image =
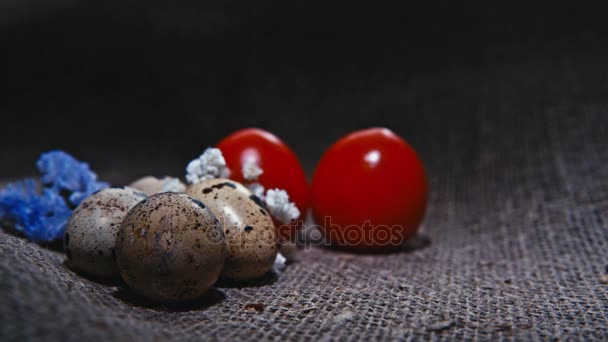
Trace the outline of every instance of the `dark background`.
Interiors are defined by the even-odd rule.
[[[0,178],[15,178],[34,173],[36,156],[48,149],[61,148],[90,163],[103,179],[122,183],[147,174],[183,176],[185,163],[238,127],[258,126],[278,134],[297,152],[309,174],[325,148],[346,132],[370,126],[387,126],[406,138],[419,152],[432,173],[435,159],[457,158],[460,163],[474,163],[484,149],[474,135],[460,140],[466,130],[478,135],[479,114],[497,105],[496,118],[508,122],[507,116],[522,125],[540,109],[567,101],[598,102],[606,97],[608,64],[603,28],[605,10],[560,2],[525,4],[513,2],[407,2],[397,1],[377,3],[288,1],[186,1],[178,2],[4,0],[0,4],[1,79],[0,112],[3,128],[0,137]]]
[[[248,287],[218,287],[210,302],[193,303],[193,307],[172,310],[136,300],[123,286],[110,286],[92,281],[66,269],[63,255],[0,230],[0,340],[263,340],[267,339],[458,340],[605,340],[608,335],[608,149],[608,43],[604,29],[607,9],[582,3],[493,1],[398,1],[359,5],[354,2],[266,1],[188,1],[171,4],[157,1],[0,0],[0,160],[0,182],[34,173],[37,154],[51,148],[63,148],[91,164],[101,177],[118,185],[147,174],[182,175],[187,162],[234,129],[255,125],[277,133],[293,147],[310,174],[325,147],[351,130],[376,125],[388,126],[408,140],[420,153],[430,178],[429,209],[420,231],[425,243],[392,255],[352,255],[318,247],[302,253],[274,283]],[[263,312],[247,310],[252,305],[264,307]]]

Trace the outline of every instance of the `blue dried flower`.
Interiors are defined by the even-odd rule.
[[[70,192],[69,201],[74,207],[91,194],[104,188],[109,187],[107,183],[97,181],[97,175],[91,171],[88,164],[84,162],[80,162],[70,155],[62,151],[51,151],[41,155],[37,163],[37,167],[42,174],[41,181],[46,187],[58,192]]]
[[[10,219],[15,222],[15,227],[30,239],[37,242],[51,241],[61,239],[72,211],[82,200],[98,190],[108,187],[107,183],[97,181],[97,175],[90,170],[88,164],[77,160],[70,155],[62,151],[51,151],[41,155],[37,163],[38,169],[42,173],[41,182],[44,188],[39,192],[37,181],[33,179],[26,179],[22,181],[10,184],[0,191],[0,217]]]

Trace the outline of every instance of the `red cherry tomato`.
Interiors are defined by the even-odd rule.
[[[291,149],[281,140],[273,134],[264,130],[255,128],[249,128],[240,130],[229,135],[219,142],[217,146],[222,152],[228,167],[232,171],[231,178],[240,182],[244,182],[242,171],[243,164],[248,161],[255,161],[263,171],[257,181],[267,189],[279,188],[287,191],[291,201],[295,203],[301,213],[300,218],[304,217],[308,208],[308,182],[304,171],[298,159]]]
[[[423,166],[415,151],[401,138],[387,128],[371,128],[352,133],[342,138],[328,149],[318,164],[313,177],[311,191],[311,202],[315,219],[324,229],[326,239],[332,244],[358,250],[386,251],[397,248],[405,241],[415,234],[423,218],[426,209],[428,192],[427,179]]]

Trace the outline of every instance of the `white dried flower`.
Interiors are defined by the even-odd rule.
[[[261,169],[256,161],[252,160],[248,160],[243,164],[242,169],[243,178],[248,181],[253,181],[257,180],[260,175],[263,174],[263,170]]]
[[[276,273],[280,273],[284,271],[286,268],[286,259],[282,254],[280,251],[276,256],[273,268]]]
[[[293,202],[289,202],[289,196],[285,190],[275,189],[269,189],[266,193],[264,200],[270,214],[276,219],[280,222],[284,224],[289,224],[292,220],[296,219],[300,216],[300,212]]]
[[[194,184],[206,179],[219,178],[228,178],[230,175],[230,170],[227,168],[225,160],[221,152],[218,148],[207,148],[202,155],[192,161],[187,165],[186,172],[187,172],[186,177],[187,183]]]
[[[259,183],[250,183],[252,184],[248,184],[247,187],[251,192],[261,200],[264,201],[265,196],[264,195],[265,188]]]
[[[162,188],[161,192],[174,192],[181,193],[185,192],[186,188],[186,187],[178,178],[170,177],[166,177],[161,181],[163,181]]]

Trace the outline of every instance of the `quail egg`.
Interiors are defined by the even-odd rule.
[[[278,235],[271,216],[260,200],[241,184],[227,179],[217,178],[204,180],[188,187],[186,193],[190,196],[206,203],[208,207],[221,221],[226,239],[227,255],[222,275],[227,278],[235,280],[251,280],[261,277],[271,270],[278,251]]]
[[[157,193],[164,192],[185,192],[185,186],[178,178],[170,177],[166,176],[160,179],[152,176],[146,176],[135,181],[129,185],[129,186],[138,190],[144,193],[149,196]]]
[[[130,210],[123,222],[117,235],[116,252],[116,261],[123,279],[132,288],[143,296],[156,301],[173,302],[194,299],[206,292],[216,281],[221,273],[226,251],[224,236],[219,220],[201,201],[193,199],[183,194],[167,192],[154,195],[143,201]]]
[[[93,194],[80,203],[70,217],[64,235],[64,247],[68,260],[68,266],[77,271],[94,276],[110,278],[119,276],[118,270],[112,256],[112,252],[115,246],[116,236],[122,221],[130,209],[148,196],[128,187],[123,188],[107,188]]]

